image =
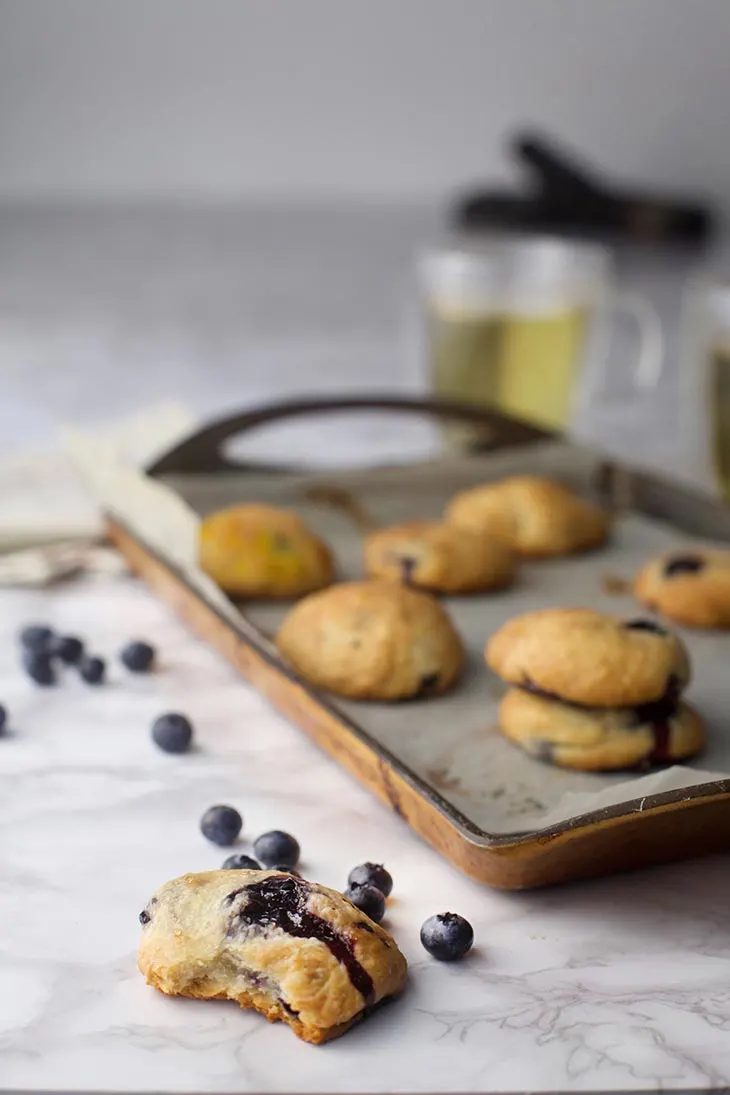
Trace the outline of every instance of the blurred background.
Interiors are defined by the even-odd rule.
[[[527,178],[512,149],[516,134],[542,133],[603,181],[707,210],[713,228],[691,239],[559,223],[558,229],[611,246],[621,288],[647,297],[664,325],[664,372],[650,399],[613,402],[610,415],[596,398],[583,408],[577,430],[636,459],[692,474],[690,448],[682,428],[680,308],[687,281],[696,270],[723,265],[723,213],[730,198],[730,68],[727,63],[730,4],[709,0],[300,0],[0,0],[0,433],[4,450],[45,443],[60,422],[97,423],[171,395],[205,415],[296,392],[427,389],[433,381],[424,354],[418,303],[416,256],[422,248],[455,232],[473,241],[484,228],[484,208],[462,200],[481,191],[523,194]],[[338,459],[377,448],[413,453],[428,443],[421,427],[387,423],[332,426],[331,449]],[[503,228],[521,228],[511,207]],[[279,444],[273,435],[259,443],[270,452]],[[292,444],[310,450],[311,434]]]

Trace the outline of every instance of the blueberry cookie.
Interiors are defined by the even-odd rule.
[[[634,593],[638,600],[653,611],[658,611],[674,622],[696,628],[723,629],[730,628],[730,550],[693,548],[686,551],[677,551],[647,562],[634,581]]]
[[[372,577],[401,582],[436,592],[451,594],[501,589],[513,582],[516,570],[516,561],[513,551],[502,541],[442,523],[414,521],[372,532],[364,541],[365,571]]]
[[[499,728],[507,738],[533,757],[562,767],[587,771],[608,771],[671,763],[692,757],[701,750],[705,742],[705,733],[702,721],[692,707],[674,697],[630,708],[589,708],[573,706],[530,693],[518,688],[511,688],[500,703]]]
[[[443,607],[432,596],[393,583],[365,581],[339,584],[309,596],[294,606],[282,624],[276,639],[279,650],[301,676],[317,687],[351,698],[392,701],[418,696],[429,696],[447,691],[458,680],[463,660],[462,643]]]
[[[623,620],[587,609],[562,608],[542,610],[525,614],[508,621],[488,641],[485,651],[487,665],[505,681],[537,695],[592,707],[633,707],[658,700],[669,694],[678,695],[690,678],[690,666],[685,648],[676,636],[648,620]]]
[[[313,534],[296,514],[276,507],[258,504],[241,504],[216,512],[203,520],[200,535],[200,566],[224,591],[236,597],[276,599],[300,596],[328,585],[333,577],[332,555],[326,544]]]
[[[609,525],[607,516],[598,506],[582,499],[559,483],[539,477],[517,476],[465,490],[456,495],[448,505],[445,515],[447,522],[458,527],[501,538],[519,555],[536,558],[565,555],[585,551],[600,546],[607,537]]]
[[[305,1041],[318,1044],[343,1034],[377,1004],[401,992],[405,983],[406,961],[389,934],[338,893],[289,874],[274,871],[220,870],[183,876],[161,886],[140,915],[143,928],[137,963],[147,982],[165,994],[207,999],[230,999],[263,1013],[270,1021],[284,1020]]]

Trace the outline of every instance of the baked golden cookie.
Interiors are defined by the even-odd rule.
[[[500,729],[507,738],[534,757],[561,767],[590,771],[608,771],[670,763],[692,757],[701,750],[705,742],[704,726],[698,714],[688,704],[673,699],[631,708],[583,708],[565,704],[513,688],[503,698],[499,713]]]
[[[214,513],[203,520],[200,535],[200,567],[226,592],[236,597],[286,599],[299,596],[328,585],[333,577],[332,555],[326,544],[313,534],[297,515],[284,509],[260,504],[241,504]]]
[[[229,999],[263,1013],[270,1021],[284,1020],[305,1041],[319,1044],[344,1033],[378,1003],[399,993],[404,987],[407,963],[391,937],[340,894],[292,875],[274,871],[220,870],[183,876],[161,886],[140,915],[143,927],[137,965],[149,984],[166,994],[208,999]]]
[[[674,622],[696,628],[723,629],[730,628],[730,550],[692,548],[685,551],[674,551],[648,562],[634,580],[634,593],[638,600],[653,611],[658,611]]]
[[[351,698],[377,700],[397,700],[446,692],[458,680],[463,660],[462,643],[443,607],[430,595],[387,582],[364,581],[339,584],[309,596],[293,607],[282,624],[276,639],[278,649],[302,677],[317,687]]]
[[[490,539],[485,536],[442,523],[413,521],[371,533],[364,542],[365,570],[370,577],[400,582],[436,592],[451,594],[501,589],[513,582],[516,570],[516,560],[513,551],[499,539]]]
[[[520,555],[537,558],[564,555],[584,551],[601,545],[607,537],[609,527],[608,516],[597,506],[580,498],[561,484],[548,479],[528,476],[517,476],[462,491],[453,498],[445,512],[445,521],[458,527],[493,536],[499,536]]]
[[[487,642],[485,655],[488,666],[505,681],[539,695],[592,707],[631,707],[655,701],[671,693],[675,695],[689,682],[690,670],[687,652],[678,637],[648,620],[623,620],[588,609],[557,608],[531,612],[509,620]]]

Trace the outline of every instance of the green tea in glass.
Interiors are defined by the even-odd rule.
[[[605,350],[611,340],[610,324],[618,308],[630,313],[639,330],[634,380],[637,389],[655,385],[661,368],[662,335],[654,312],[643,299],[618,293],[612,288],[609,253],[601,247],[552,239],[524,238],[511,240],[500,239],[478,248],[450,248],[425,255],[420,269],[427,338],[428,367],[432,389],[437,396],[470,402],[551,430],[564,431],[570,424],[580,398],[596,398],[604,384]],[[451,449],[466,449],[480,442],[479,427],[448,424],[443,427],[444,444]]]

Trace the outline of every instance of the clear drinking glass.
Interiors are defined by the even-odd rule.
[[[565,431],[582,405],[606,398],[614,324],[619,311],[633,320],[636,334],[631,374],[632,390],[644,392],[656,386],[662,369],[663,347],[661,324],[651,304],[639,295],[620,292],[614,282],[610,252],[602,246],[551,238],[498,238],[477,247],[449,247],[425,253],[418,267],[430,384],[435,394],[488,407],[552,430]],[[448,448],[464,449],[479,441],[478,428],[447,424],[442,435]]]
[[[691,282],[686,294],[682,327],[682,352],[680,364],[680,393],[685,445],[693,472],[703,484],[730,501],[730,283],[703,277]]]

